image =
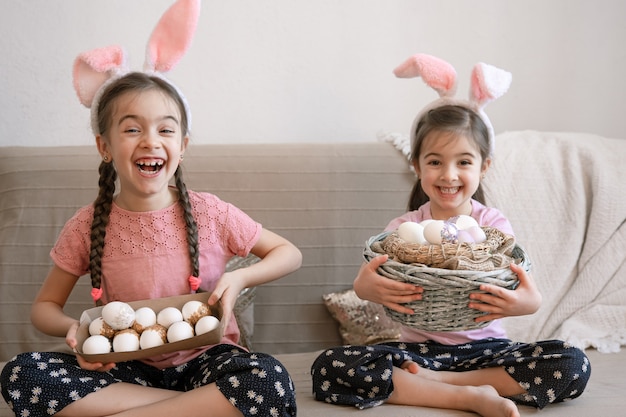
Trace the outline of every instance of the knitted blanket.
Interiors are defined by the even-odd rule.
[[[514,340],[561,339],[583,348],[594,347],[603,352],[616,352],[626,342],[626,192],[623,184],[626,177],[626,140],[607,139],[585,134],[540,133],[528,131],[523,136],[505,133],[498,136],[495,162],[486,182],[486,194],[498,197],[489,202],[503,211],[511,220],[519,242],[527,249],[533,263],[533,273],[543,295],[542,308],[532,316],[506,319],[507,330]],[[511,152],[512,140],[523,140],[526,145],[522,154]],[[518,203],[522,200],[530,200],[534,204]]]

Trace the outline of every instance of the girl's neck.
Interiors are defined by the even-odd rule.
[[[431,218],[434,220],[447,220],[452,217],[462,215],[466,215],[471,216],[473,211],[473,207],[470,199],[467,206],[459,207],[459,210],[452,211],[448,211],[434,210],[431,202],[430,210]]]
[[[178,191],[172,187],[168,187],[167,193],[152,196],[147,198],[126,194],[121,192],[114,197],[114,203],[120,208],[129,211],[138,212],[157,211],[171,206],[178,201]]]

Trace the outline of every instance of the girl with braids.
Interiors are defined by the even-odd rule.
[[[277,279],[297,269],[301,262],[301,252],[287,240],[265,229],[240,210],[210,194],[186,190],[180,165],[188,143],[188,115],[183,101],[173,86],[159,76],[131,73],[114,81],[104,89],[97,107],[97,147],[103,159],[100,165],[99,195],[93,204],[82,208],[67,222],[51,252],[54,264],[32,306],[32,321],[36,327],[47,334],[64,337],[70,348],[76,348],[77,320],[64,314],[63,307],[78,278],[89,271],[92,280],[94,301],[105,304],[114,300],[129,301],[185,294],[198,289],[211,293],[209,304],[222,300],[225,329],[221,344],[124,363],[88,363],[79,355],[37,352],[20,354],[5,367],[2,382],[3,394],[17,415],[42,416],[151,416],[296,416],[294,387],[287,371],[274,357],[260,353],[250,353],[238,345],[239,330],[232,313],[237,296],[243,289]],[[225,273],[226,262],[234,255],[245,256],[249,253],[257,255],[261,261],[249,267]],[[168,185],[174,176],[176,187]]]
[[[301,252],[287,240],[267,230],[237,208],[211,194],[187,191],[180,166],[188,144],[191,118],[187,103],[179,89],[163,76],[184,55],[196,27],[200,0],[179,0],[166,11],[149,39],[144,72],[128,72],[125,53],[118,45],[81,53],[74,63],[74,86],[81,103],[91,109],[91,126],[102,161],[100,165],[99,193],[94,203],[82,208],[67,222],[51,252],[53,266],[34,301],[31,316],[33,324],[44,333],[65,338],[67,345],[76,350],[79,322],[62,310],[79,276],[91,274],[92,296],[97,304],[184,295],[199,290],[211,293],[208,304],[222,303],[224,335],[219,344],[122,363],[89,363],[79,355],[53,352],[21,353],[4,367],[0,382],[3,396],[17,416],[169,416],[296,416],[294,387],[286,369],[273,356],[250,352],[238,345],[239,331],[232,309],[241,290],[280,278],[301,266]],[[262,259],[257,264],[225,273],[226,262],[234,255],[245,256],[251,253]]]

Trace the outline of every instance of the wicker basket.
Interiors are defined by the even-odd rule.
[[[477,329],[486,326],[488,322],[476,322],[473,320],[486,313],[468,308],[469,294],[480,292],[479,287],[483,283],[495,285],[509,289],[515,289],[518,284],[518,279],[508,266],[489,271],[471,270],[455,270],[429,267],[422,264],[412,264],[395,261],[390,258],[378,268],[378,273],[388,278],[417,285],[424,289],[422,300],[406,303],[415,313],[411,315],[400,313],[385,306],[385,311],[392,319],[405,325],[428,331],[455,331]],[[392,232],[385,232],[370,238],[366,243],[363,255],[367,262],[381,253],[372,249],[372,244],[379,249],[380,243]],[[526,253],[521,246],[515,244],[511,253],[512,258],[526,270],[530,272],[530,261]]]

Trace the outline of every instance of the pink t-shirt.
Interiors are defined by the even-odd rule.
[[[486,326],[480,329],[463,331],[443,332],[430,332],[403,325],[401,328],[401,340],[405,342],[421,343],[429,340],[448,345],[453,345],[462,344],[471,341],[489,338],[507,338],[506,333],[502,325],[501,320],[493,320]],[[487,207],[476,200],[472,200],[472,211],[471,216],[476,219],[480,226],[488,226],[496,228],[504,233],[514,236],[513,230],[510,223],[498,209],[490,207]],[[432,219],[429,201],[415,210],[407,213],[391,221],[385,229],[387,231],[395,230],[401,224],[407,221],[420,222],[428,219]]]
[[[126,302],[187,294],[191,292],[188,279],[192,272],[188,247],[186,227],[181,206],[176,204],[161,210],[145,212],[126,211],[113,203],[106,232],[102,261],[102,303],[117,300]],[[245,257],[259,239],[262,227],[241,210],[211,194],[190,191],[189,196],[198,230],[201,289],[208,292],[213,290],[218,279],[223,275],[227,261],[234,255]],[[93,205],[82,207],[67,222],[50,254],[53,261],[60,268],[78,277],[89,273],[90,232],[93,215]],[[150,359],[145,361],[159,368],[179,365],[199,355],[209,347],[189,351],[178,352]],[[224,333],[223,343],[237,344],[240,334],[235,318],[231,317],[229,325]],[[90,279],[88,275],[83,279]]]

